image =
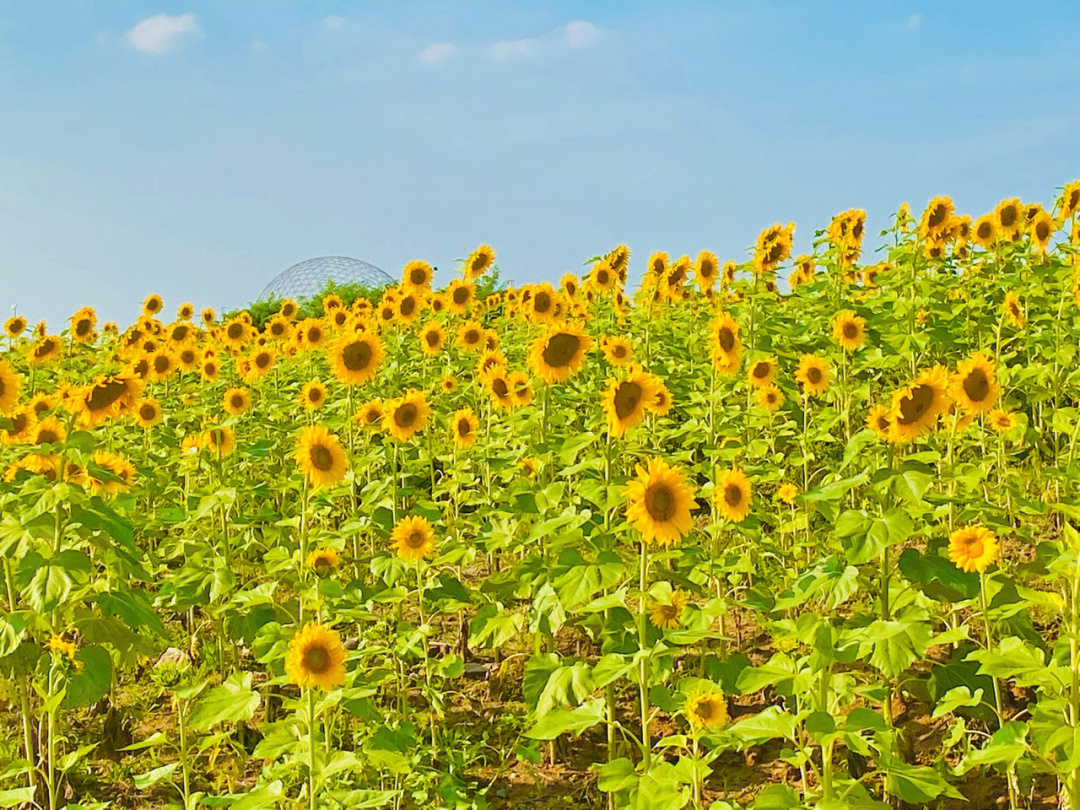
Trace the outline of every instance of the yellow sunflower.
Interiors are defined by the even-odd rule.
[[[415,433],[424,429],[428,420],[430,409],[422,392],[409,390],[403,393],[400,397],[389,400],[385,405],[383,422],[384,429],[400,442],[408,441]]]
[[[627,519],[641,533],[644,544],[672,545],[689,533],[692,527],[691,511],[698,509],[694,499],[695,487],[684,482],[684,475],[679,468],[670,466],[663,459],[655,458],[649,460],[647,467],[637,465],[637,478],[627,484]]]
[[[94,427],[112,418],[116,418],[131,411],[140,397],[142,389],[141,383],[134,375],[126,374],[100,376],[84,388],[79,390],[73,401],[77,408],[79,424],[88,427]]]
[[[606,359],[613,365],[620,366],[624,366],[633,361],[633,352],[631,344],[627,338],[620,336],[609,336],[601,340],[601,346]]]
[[[465,407],[455,412],[451,420],[454,443],[457,448],[466,448],[472,446],[476,441],[479,422],[477,417],[472,408]]]
[[[162,409],[156,398],[148,397],[140,400],[135,409],[136,418],[139,425],[145,428],[151,427],[159,423],[162,418]]]
[[[656,601],[653,605],[649,617],[652,624],[660,630],[675,629],[681,626],[681,613],[688,603],[687,596],[676,590],[671,592],[669,602]]]
[[[931,369],[923,371],[912,383],[893,394],[892,405],[889,413],[890,429],[890,440],[894,442],[905,442],[914,440],[927,431],[933,428],[939,416],[947,410],[949,403],[947,391],[949,382],[948,371],[939,365]]]
[[[946,196],[932,198],[923,213],[919,227],[919,236],[925,240],[940,240],[948,230],[954,209],[953,201]]]
[[[227,412],[233,415],[239,415],[245,412],[250,408],[251,402],[250,396],[245,389],[235,387],[227,390],[223,396],[223,406]]]
[[[496,258],[495,252],[488,244],[481,244],[468,255],[463,264],[463,275],[466,280],[473,280],[483,275],[493,264]]]
[[[376,400],[372,400],[362,404],[355,418],[356,423],[364,428],[372,431],[376,431],[382,426],[384,419],[384,411],[383,402]]]
[[[216,380],[220,373],[220,365],[215,357],[204,359],[201,369],[202,376],[208,381],[212,382]]]
[[[871,407],[867,417],[867,425],[881,440],[888,440],[891,430],[891,425],[890,408],[882,404],[877,404]]]
[[[429,289],[431,285],[433,277],[433,271],[431,265],[422,260],[412,260],[405,265],[402,274],[402,285],[416,289]]]
[[[982,353],[977,353],[968,359],[958,362],[956,371],[951,380],[949,392],[954,400],[968,413],[980,413],[990,410],[1000,395],[1000,386],[997,384],[994,363]]]
[[[104,450],[95,450],[92,456],[93,467],[99,468],[109,474],[103,477],[97,474],[92,468],[82,472],[79,480],[93,493],[117,494],[128,490],[135,483],[136,473],[135,467],[125,459],[111,452]]]
[[[1000,435],[1004,435],[1012,431],[1018,426],[1019,422],[1016,416],[1012,413],[1003,409],[994,409],[988,416],[988,422],[993,430]]]
[[[299,468],[308,478],[311,485],[317,489],[334,485],[344,478],[347,468],[347,459],[346,452],[334,435],[319,425],[311,425],[302,430],[298,439],[295,459]]]
[[[209,428],[204,434],[202,444],[213,456],[228,457],[235,449],[235,437],[233,431],[227,426]]]
[[[686,703],[685,713],[692,728],[696,729],[713,730],[721,728],[727,724],[730,720],[727,703],[722,693],[718,691],[712,690],[697,693],[691,696]]]
[[[424,325],[419,331],[418,335],[421,347],[424,353],[430,356],[437,354],[443,346],[445,339],[445,332],[441,325],[433,321]]]
[[[59,338],[54,336],[47,335],[39,338],[33,345],[27,356],[27,360],[31,366],[38,366],[43,365],[59,356],[61,348],[61,342]]]
[[[757,360],[750,364],[747,373],[747,381],[750,386],[756,388],[764,388],[772,385],[774,379],[776,374],[777,366],[775,358],[769,357],[765,357]]]
[[[714,500],[719,514],[728,521],[738,523],[745,519],[750,511],[752,503],[752,489],[750,481],[746,475],[738,468],[733,468],[720,474],[714,486]]]
[[[473,302],[475,295],[475,287],[471,282],[465,281],[455,280],[448,286],[445,298],[446,305],[454,314],[461,315],[465,314],[469,306]]]
[[[695,282],[702,291],[710,290],[714,285],[719,273],[719,260],[715,253],[703,249],[699,254],[694,267],[694,272]]]
[[[536,459],[532,457],[524,457],[518,461],[518,466],[526,476],[531,479],[535,478],[538,470],[538,463]]]
[[[409,561],[419,561],[432,555],[435,550],[435,537],[433,527],[426,518],[419,516],[408,516],[401,519],[393,529],[390,539],[399,557]]]
[[[458,382],[456,377],[450,374],[448,374],[441,377],[438,382],[439,389],[444,393],[452,393],[458,389]]]
[[[672,404],[672,400],[670,392],[664,383],[657,379],[656,381],[657,385],[655,395],[651,402],[646,403],[646,406],[650,411],[659,416],[664,416],[671,410]]]
[[[143,304],[143,314],[149,316],[153,316],[160,312],[163,308],[163,300],[161,296],[157,294],[150,294],[145,300]]]
[[[839,313],[834,320],[832,332],[833,338],[847,351],[854,351],[862,345],[865,339],[865,319],[856,315],[848,309]]]
[[[831,382],[831,368],[825,359],[815,355],[805,354],[801,356],[795,375],[795,378],[802,388],[804,395],[810,397],[815,397],[819,396],[827,391]]]
[[[330,573],[339,563],[339,559],[337,551],[332,548],[317,548],[310,552],[306,560],[306,565],[314,570],[319,576],[324,576]]]
[[[760,406],[769,412],[775,412],[785,401],[784,395],[778,387],[774,385],[769,385],[759,389],[757,396],[757,400]]]
[[[529,363],[534,375],[549,384],[564,382],[584,365],[586,354],[592,346],[592,339],[571,324],[552,328],[545,334],[535,339],[529,347]]]
[[[994,533],[981,525],[975,524],[953,530],[949,538],[949,559],[959,569],[966,572],[977,572],[981,574],[998,558],[999,545]]]
[[[458,327],[457,334],[457,342],[460,347],[468,351],[479,351],[483,349],[485,344],[485,333],[482,325],[475,321],[468,321]]]
[[[91,307],[84,307],[72,316],[70,320],[70,333],[72,340],[78,343],[85,344],[91,343],[96,337],[95,328],[97,321],[96,311]]]
[[[35,432],[33,442],[36,445],[59,443],[63,443],[67,437],[67,432],[63,424],[54,417],[50,416],[38,421]]]
[[[318,380],[311,380],[302,387],[299,397],[299,401],[302,407],[307,410],[316,410],[322,407],[326,400],[327,396],[327,390],[324,384]]]
[[[1044,211],[1040,210],[1031,221],[1028,227],[1028,231],[1030,235],[1032,244],[1038,253],[1045,255],[1048,249],[1050,239],[1055,229],[1053,221],[1049,214]]]
[[[1024,223],[1022,206],[1018,198],[1012,198],[1001,201],[995,209],[996,224],[999,232],[1003,238],[1010,241],[1018,238],[1023,227]]]
[[[6,320],[4,328],[6,335],[13,340],[18,337],[27,329],[27,319],[21,316],[14,316]]]
[[[17,403],[21,385],[19,377],[4,359],[0,358],[0,413],[5,414],[10,412]]]
[[[216,313],[212,308],[208,307],[202,310],[200,315],[204,324],[209,325],[213,324],[216,319]]]
[[[30,437],[36,434],[37,424],[37,416],[32,406],[25,406],[8,411],[8,416],[12,426],[6,429],[0,428],[0,436],[5,444],[14,444],[27,442]]]
[[[653,376],[634,367],[625,380],[612,379],[602,397],[602,404],[610,434],[615,438],[620,438],[631,428],[639,424],[644,417],[647,405],[656,399],[657,382]]]
[[[739,326],[727,312],[721,312],[715,317],[710,325],[710,339],[712,350],[712,357],[717,373],[726,376],[733,376],[737,371],[741,359],[742,345],[739,335]]]
[[[800,489],[796,484],[789,482],[785,482],[777,489],[777,496],[783,503],[792,504],[800,494]]]
[[[328,361],[335,377],[345,385],[362,385],[375,377],[383,357],[382,341],[372,332],[358,335],[341,337],[331,347],[328,352]]]
[[[1021,329],[1026,325],[1026,318],[1022,304],[1016,293],[1010,290],[1006,292],[1003,304],[1004,313],[1009,322],[1016,328]]]
[[[345,663],[346,652],[337,632],[309,622],[289,643],[285,666],[286,673],[291,683],[302,688],[329,690],[344,684],[346,673]]]

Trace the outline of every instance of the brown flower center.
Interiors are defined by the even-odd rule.
[[[364,371],[370,364],[373,357],[372,347],[364,340],[353,342],[345,346],[341,356],[343,363],[347,370],[352,371]]]
[[[743,493],[741,487],[733,483],[726,486],[724,492],[724,497],[726,504],[732,507],[740,506],[743,500]]]
[[[411,427],[416,422],[418,415],[418,409],[413,403],[407,403],[398,407],[394,412],[394,420],[396,425],[403,428]]]
[[[304,670],[313,674],[320,675],[326,672],[329,668],[331,664],[331,657],[329,651],[323,646],[317,643],[313,643],[305,647],[302,658]]]
[[[544,362],[549,366],[559,368],[569,365],[576,355],[581,345],[580,337],[564,332],[559,332],[551,337],[542,354]]]
[[[616,390],[613,403],[616,416],[622,421],[637,411],[641,402],[643,391],[641,385],[632,381],[621,382]]]
[[[806,376],[809,382],[815,385],[821,382],[823,377],[821,369],[817,366],[813,366],[808,369]]]
[[[310,459],[313,466],[321,472],[326,472],[332,469],[333,465],[333,457],[329,448],[321,443],[318,443],[311,446],[310,451]]]
[[[920,384],[901,399],[897,421],[901,424],[906,425],[912,424],[920,420],[925,413],[930,409],[934,402],[936,395],[932,386],[925,384]]]
[[[859,333],[858,325],[853,322],[849,321],[843,325],[842,331],[845,338],[849,340],[853,340],[857,338]]]
[[[763,361],[754,365],[753,372],[753,376],[757,379],[763,379],[767,378],[770,370],[770,364]]]
[[[470,300],[470,293],[467,287],[462,286],[455,289],[453,293],[453,300],[456,305],[465,305]]]
[[[655,522],[668,522],[675,515],[677,505],[675,494],[667,483],[653,483],[646,489],[644,499],[646,511]]]
[[[728,326],[724,326],[719,331],[717,335],[719,345],[724,352],[731,352],[735,345],[736,339],[734,333]]]
[[[966,395],[974,402],[982,402],[988,395],[990,391],[990,385],[989,380],[985,372],[979,368],[975,368],[966,376],[963,382],[963,388]]]

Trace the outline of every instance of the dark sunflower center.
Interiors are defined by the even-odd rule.
[[[963,388],[966,395],[974,402],[981,402],[987,397],[990,391],[990,385],[989,380],[985,372],[979,368],[973,368],[963,380]]]
[[[181,352],[180,357],[181,361],[186,364],[194,362],[195,356],[192,350],[188,349]]]
[[[848,321],[843,326],[843,334],[846,339],[852,340],[858,337],[859,330],[855,323]]]
[[[942,204],[938,204],[932,211],[928,221],[929,227],[934,228],[938,227],[943,224],[947,215],[947,207]]]
[[[878,417],[877,420],[878,429],[884,431],[888,429],[889,425],[889,420],[887,415],[883,414]]]
[[[736,484],[728,484],[725,488],[724,494],[725,502],[730,506],[734,507],[740,505],[743,500],[743,496],[742,489]]]
[[[94,386],[86,400],[86,407],[93,412],[102,410],[111,406],[126,392],[127,388],[125,383],[113,380],[108,380]]]
[[[329,447],[318,443],[311,446],[310,453],[311,462],[314,467],[321,472],[326,472],[332,469],[333,465],[333,457]]]
[[[992,233],[992,225],[988,222],[979,223],[977,230],[977,236],[981,239],[988,239]]]
[[[329,651],[323,646],[317,643],[308,645],[304,650],[303,655],[303,666],[304,670],[313,674],[322,674],[329,669],[331,662],[331,657]]]
[[[610,279],[610,273],[605,269],[600,269],[597,273],[596,277],[597,283],[603,286],[608,284]]]
[[[473,257],[471,264],[471,271],[474,273],[478,273],[484,270],[487,261],[485,256],[481,255]]]
[[[1001,222],[1003,227],[1012,227],[1016,222],[1018,218],[1018,212],[1016,208],[1010,205],[1004,208],[1001,213]]]
[[[281,312],[284,316],[288,318],[294,315],[296,310],[294,306],[290,305],[287,305],[282,308]]]
[[[657,522],[667,522],[673,517],[676,511],[676,501],[675,494],[667,484],[661,483],[654,483],[646,489],[644,499],[646,510],[651,518]]]
[[[1036,229],[1035,229],[1037,238],[1041,241],[1045,240],[1049,238],[1049,226],[1045,221],[1041,221],[1036,224]]]
[[[730,327],[724,326],[718,331],[718,342],[721,348],[725,352],[731,352],[735,345],[735,336]]]
[[[767,250],[765,254],[765,263],[772,264],[779,261],[784,247],[778,242],[772,244]]]
[[[38,433],[37,440],[37,444],[46,444],[60,441],[60,437],[56,431],[52,429],[47,428],[42,430]]]
[[[278,322],[276,322],[271,325],[270,331],[274,337],[281,337],[284,333],[284,324]]]
[[[26,429],[29,420],[28,413],[20,413],[12,418],[12,426],[9,434],[17,435]]]
[[[492,380],[491,386],[494,393],[501,398],[506,396],[509,392],[508,386],[506,380],[501,377],[497,377]]]
[[[342,361],[347,370],[352,371],[363,371],[370,365],[373,355],[371,346],[365,341],[357,341],[347,345],[342,352]]]
[[[411,270],[410,275],[410,282],[415,285],[421,285],[426,283],[426,271],[420,267],[416,267]]]
[[[174,329],[171,335],[171,339],[177,342],[185,340],[188,334],[188,330],[186,326],[179,326]]]
[[[154,359],[154,370],[159,373],[163,373],[168,371],[170,365],[168,357],[163,356],[159,356]]]
[[[457,287],[453,293],[453,300],[455,304],[462,305],[466,304],[469,300],[470,295],[467,287]]]
[[[231,403],[232,407],[238,409],[244,406],[244,400],[242,396],[236,393],[231,399]]]
[[[770,364],[763,362],[758,362],[753,369],[753,376],[758,379],[763,379],[767,378],[770,370]]]
[[[37,358],[42,358],[46,357],[52,353],[55,347],[54,343],[50,338],[41,342],[35,349],[34,353]]]
[[[616,390],[614,397],[614,409],[618,419],[623,420],[636,412],[641,402],[643,391],[641,385],[632,381],[627,381],[620,384]]]
[[[576,355],[580,346],[580,339],[572,334],[561,332],[554,335],[549,341],[542,354],[543,359],[548,366],[559,368],[569,365]]]
[[[813,366],[807,372],[807,378],[811,384],[817,384],[821,382],[823,376],[820,368]]]
[[[143,419],[148,421],[153,419],[156,415],[156,410],[153,405],[145,404],[140,410],[140,414]]]
[[[313,402],[318,402],[322,397],[322,393],[321,389],[317,388],[312,388],[309,392],[309,400]]]
[[[479,342],[481,337],[480,332],[475,329],[470,329],[465,332],[465,343],[468,345],[473,345]]]
[[[236,323],[229,326],[227,330],[227,335],[230,339],[237,340],[243,335],[244,329],[243,325]]]
[[[366,414],[366,422],[369,424],[376,424],[382,417],[382,413],[378,410],[373,408],[369,410]]]
[[[712,262],[704,262],[701,266],[699,273],[703,278],[711,278],[715,271],[715,269],[711,263]]]
[[[440,342],[440,338],[439,333],[433,330],[425,333],[425,339],[428,346],[434,348],[438,346]]]
[[[534,310],[538,313],[542,314],[550,311],[552,303],[550,294],[544,292],[539,292],[534,298]]]
[[[463,438],[468,437],[471,433],[471,423],[466,419],[462,419],[458,421],[457,430],[458,435]]]
[[[932,386],[920,383],[912,392],[901,399],[897,421],[901,424],[906,425],[918,422],[933,404],[936,396]]]
[[[322,339],[323,334],[320,328],[314,327],[308,331],[308,343],[315,344],[319,343]]]
[[[267,353],[261,353],[256,356],[255,363],[257,367],[262,368],[266,368],[270,363],[270,355]]]
[[[411,296],[408,296],[402,300],[400,304],[400,311],[402,315],[409,316],[415,311],[416,305],[416,299]]]
[[[698,703],[695,709],[697,716],[704,721],[708,721],[711,720],[715,712],[715,708],[711,700],[705,700]]]
[[[617,358],[622,358],[626,356],[626,348],[621,345],[616,345],[613,349],[613,355]]]
[[[87,335],[91,330],[90,321],[87,319],[80,319],[76,325],[76,334],[81,337]]]
[[[406,543],[410,548],[417,549],[421,548],[424,546],[426,538],[422,532],[418,530],[415,530],[406,537]]]
[[[406,403],[397,408],[394,413],[394,420],[397,426],[404,428],[410,427],[416,422],[418,415],[418,409],[413,403]]]

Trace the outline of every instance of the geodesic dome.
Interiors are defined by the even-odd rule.
[[[314,258],[297,263],[282,272],[268,283],[259,296],[260,301],[274,297],[302,299],[314,296],[324,289],[329,280],[338,285],[355,283],[375,288],[394,284],[394,279],[376,266],[353,258],[336,256]]]

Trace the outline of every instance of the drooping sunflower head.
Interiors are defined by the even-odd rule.
[[[434,530],[430,522],[422,516],[408,516],[401,519],[394,528],[390,539],[399,557],[409,561],[419,561],[434,554],[436,544]]]
[[[533,374],[549,384],[562,383],[583,367],[587,353],[592,345],[592,339],[573,325],[567,324],[561,326],[553,327],[545,334],[535,339],[530,346],[529,361]]]
[[[629,430],[641,422],[649,404],[655,400],[658,387],[657,380],[651,375],[635,368],[622,380],[614,379],[610,381],[602,399],[602,404],[611,437],[620,438]]]
[[[35,366],[40,366],[58,358],[60,354],[62,345],[60,338],[50,335],[46,335],[41,337],[31,346],[26,358],[30,365]]]
[[[331,573],[339,564],[339,556],[335,549],[327,547],[317,548],[310,552],[306,560],[307,566],[315,571],[318,576],[325,576]]]
[[[831,369],[829,363],[823,358],[816,355],[804,354],[800,359],[795,375],[795,379],[801,386],[804,396],[811,397],[819,396],[827,391],[831,383]]]
[[[412,436],[426,427],[430,412],[425,396],[422,392],[409,390],[405,392],[400,396],[387,402],[384,408],[384,429],[397,440],[403,442],[408,441]]]
[[[682,624],[681,615],[688,602],[687,598],[681,591],[673,590],[666,601],[657,601],[653,603],[649,617],[651,623],[657,628],[663,630],[679,628]]]
[[[79,391],[74,401],[77,406],[79,423],[84,426],[93,427],[110,419],[131,412],[142,393],[142,384],[136,376],[128,374],[97,377],[95,381]]]
[[[143,314],[151,317],[157,315],[163,308],[163,300],[161,296],[157,294],[151,294],[144,301],[142,310]]]
[[[685,713],[692,728],[696,729],[713,730],[721,728],[729,722],[728,706],[722,692],[712,690],[695,693],[686,701]]]
[[[570,298],[575,298],[580,285],[578,277],[571,273],[565,273],[560,280],[560,287],[565,295]]]
[[[5,333],[8,337],[13,339],[18,337],[23,334],[27,327],[27,319],[21,316],[13,316],[5,321]]]
[[[953,201],[947,196],[939,196],[931,199],[922,215],[919,227],[919,235],[922,239],[939,241],[943,239],[949,228],[954,209]]]
[[[851,310],[846,310],[837,314],[834,320],[832,333],[835,340],[847,351],[854,351],[862,345],[865,339],[865,319],[856,315]]]
[[[308,478],[309,483],[316,489],[334,485],[344,478],[347,468],[347,457],[344,449],[336,437],[320,425],[311,425],[304,429],[299,436],[295,456],[298,467]]]
[[[345,661],[346,653],[338,633],[310,621],[290,642],[285,664],[286,673],[290,682],[302,688],[329,690],[344,684],[346,675]]]
[[[962,571],[983,573],[997,559],[999,546],[996,536],[993,532],[981,525],[975,524],[953,530],[949,538],[949,560]]]
[[[695,488],[684,482],[684,474],[679,468],[670,466],[662,459],[654,458],[649,460],[647,467],[637,466],[637,477],[627,484],[627,519],[640,533],[644,544],[672,545],[689,533],[692,527],[691,511],[697,508],[694,497]]]
[[[724,376],[733,376],[738,370],[743,346],[739,334],[739,326],[727,312],[719,312],[710,324],[709,331],[713,362],[718,373]]]
[[[1004,314],[1008,321],[1016,328],[1021,329],[1025,327],[1026,323],[1026,317],[1023,306],[1017,294],[1013,290],[1008,290],[1004,298],[1003,305]]]
[[[7,414],[11,424],[9,428],[0,428],[0,438],[6,444],[13,444],[26,443],[37,431],[37,416],[32,406],[27,405],[22,407],[10,409]]]
[[[463,277],[467,280],[473,280],[482,276],[494,263],[497,257],[494,250],[490,245],[481,244],[471,252],[465,260],[462,267]]]
[[[734,468],[721,473],[714,486],[714,501],[719,515],[730,522],[738,523],[745,519],[750,511],[752,503],[752,489],[750,481],[746,475],[738,468]]]

